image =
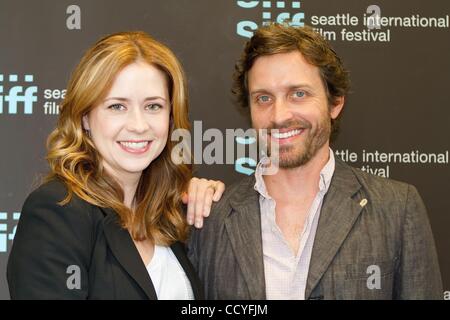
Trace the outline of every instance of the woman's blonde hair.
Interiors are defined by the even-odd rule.
[[[185,240],[188,228],[181,207],[181,193],[186,190],[192,173],[191,166],[185,164],[175,165],[171,160],[171,155],[174,144],[170,139],[173,129],[189,129],[187,92],[185,76],[181,65],[170,49],[143,32],[137,31],[112,34],[101,39],[87,51],[74,71],[69,82],[65,99],[62,103],[57,126],[50,135],[47,142],[48,151],[47,158],[51,171],[44,181],[60,177],[68,187],[68,196],[59,203],[63,205],[69,202],[73,194],[96,206],[111,208],[119,215],[123,227],[128,229],[134,240],[150,239],[158,244],[168,245],[178,240]],[[143,172],[136,191],[135,200],[136,205],[134,211],[124,206],[124,196],[122,188],[104,169],[101,157],[89,136],[82,128],[82,117],[95,107],[108,93],[116,76],[123,68],[136,61],[143,61],[160,69],[167,76],[171,107],[169,138],[163,151]]]

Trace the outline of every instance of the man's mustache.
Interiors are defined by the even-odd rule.
[[[309,121],[305,120],[296,119],[294,120],[288,120],[281,123],[279,123],[271,122],[270,125],[266,128],[268,131],[276,129],[278,130],[287,129],[311,129],[312,125]]]

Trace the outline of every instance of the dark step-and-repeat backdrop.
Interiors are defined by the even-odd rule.
[[[351,72],[352,89],[347,101],[340,134],[332,149],[347,162],[373,174],[408,182],[417,187],[427,207],[437,246],[445,290],[450,290],[450,179],[448,161],[449,156],[450,100],[450,0],[303,0],[299,1],[217,0],[28,0],[0,0],[0,149],[0,299],[9,299],[6,277],[6,266],[23,202],[47,169],[45,158],[45,141],[56,122],[58,111],[70,73],[86,49],[103,35],[124,30],[144,30],[170,47],[181,60],[188,76],[192,124],[200,134],[213,128],[221,130],[249,127],[249,118],[234,105],[230,91],[232,71],[245,42],[257,27],[269,21],[288,21],[296,25],[309,24],[330,41]],[[196,175],[222,180],[227,184],[253,172],[256,162],[249,157],[222,164],[196,164]],[[381,17],[376,25],[374,17]]]

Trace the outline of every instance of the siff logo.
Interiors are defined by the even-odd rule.
[[[16,231],[17,224],[12,229],[12,233],[11,231],[8,235],[8,226],[7,219],[8,221],[8,216],[7,212],[0,212],[0,253],[1,253],[7,252],[7,247],[8,241],[13,241]],[[12,217],[14,221],[18,221],[20,217],[20,212],[13,212],[13,213]]]
[[[272,21],[275,21],[279,23],[288,22],[290,25],[304,27],[304,19],[305,17],[304,12],[299,12],[301,5],[301,1],[271,1],[249,0],[237,0],[237,5],[242,8],[251,9],[258,7],[261,3],[263,8],[262,17],[262,24],[264,25]],[[249,38],[253,36],[253,32],[258,28],[257,22],[245,20],[237,23],[237,34],[243,37]],[[289,12],[286,8],[292,9],[293,12]]]
[[[18,102],[23,103],[24,108],[23,114],[33,114],[33,103],[37,102],[37,98],[36,94],[38,90],[38,87],[33,85],[29,85],[24,88],[24,87],[20,85],[16,85],[9,88],[9,90],[5,90],[3,83],[5,79],[4,75],[0,73],[0,114],[4,113],[13,114],[17,114]],[[19,77],[15,74],[10,74],[8,78],[9,83],[17,83]],[[34,75],[24,75],[24,81],[31,84],[34,80]],[[4,95],[7,91],[8,95]]]

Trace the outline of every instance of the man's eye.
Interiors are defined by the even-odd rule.
[[[265,103],[270,102],[270,100],[271,100],[269,96],[265,95],[261,95],[263,96],[259,96],[257,99],[258,102]]]
[[[294,97],[297,98],[301,98],[305,96],[305,92],[303,91],[295,91],[294,93]]]
[[[120,111],[125,109],[125,107],[121,104],[114,104],[108,107],[108,108],[115,111]]]

